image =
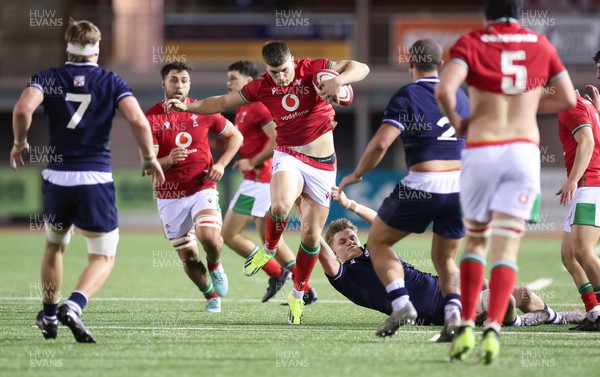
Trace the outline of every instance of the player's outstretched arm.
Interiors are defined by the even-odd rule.
[[[546,94],[540,100],[537,113],[541,114],[554,113],[570,109],[576,105],[576,96],[572,82],[568,74],[566,74],[551,82],[547,87]]]
[[[243,142],[243,136],[235,126],[228,121],[225,131],[218,137],[226,140],[225,148],[220,158],[212,165],[207,178],[211,181],[218,182],[222,177],[224,173],[224,169],[231,161],[239,149]]]
[[[363,176],[377,166],[391,145],[401,133],[397,127],[386,123],[383,123],[368,144],[354,172],[344,177],[338,186],[342,192],[346,185],[353,184],[359,182]]]
[[[240,92],[233,92],[225,95],[215,96],[200,100],[187,104],[183,103],[175,98],[165,101],[163,106],[166,112],[172,110],[182,112],[187,112],[201,114],[213,114],[220,113],[240,107],[246,103],[239,93]]]
[[[147,174],[152,176],[153,183],[156,187],[165,180],[164,173],[155,155],[150,127],[149,123],[136,98],[132,96],[128,96],[119,101],[118,107],[121,113],[130,124],[132,132],[141,151],[142,155],[142,176]]]
[[[13,121],[12,125],[13,129],[14,139],[13,147],[10,153],[10,164],[13,169],[16,170],[18,165],[23,166],[24,162],[22,158],[22,152],[28,148],[27,138],[27,134],[30,127],[31,126],[32,116],[36,108],[42,104],[43,100],[43,93],[36,88],[30,87],[25,89],[24,89],[19,99],[15,105],[13,111]]]
[[[463,129],[464,124],[462,118],[456,110],[456,94],[460,86],[466,78],[468,72],[465,66],[455,61],[451,61],[445,64],[440,75],[440,83],[436,86],[435,93],[436,100],[441,111],[449,120],[452,125],[455,129],[457,134],[464,135],[466,130]]]
[[[333,277],[337,275],[339,271],[340,267],[340,263],[335,255],[333,251],[325,241],[321,235],[320,238],[320,245],[321,249],[319,255],[319,260],[326,275]]]
[[[345,195],[346,194],[334,185],[332,188],[332,199],[338,202],[342,206],[347,209],[355,213],[371,226],[377,215],[377,212],[366,206],[360,204],[353,200],[351,200]]]

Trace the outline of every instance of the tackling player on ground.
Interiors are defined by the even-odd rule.
[[[480,348],[481,362],[491,364],[498,356],[500,326],[517,277],[517,256],[525,220],[532,217],[532,210],[540,191],[540,166],[539,133],[535,113],[551,113],[571,108],[575,103],[573,85],[555,49],[544,36],[522,27],[518,22],[522,2],[518,0],[486,0],[484,4],[487,26],[462,36],[451,49],[451,61],[445,65],[435,92],[441,109],[460,134],[467,133],[467,146],[461,159],[460,198],[466,229],[465,249],[460,265],[462,312],[462,322],[449,353],[450,359],[464,360],[475,347],[473,329],[480,288],[484,278],[488,248],[492,250],[492,261],[488,318]],[[465,79],[469,87],[471,117],[468,121],[456,111],[456,92]],[[548,95],[541,96],[541,87],[546,87]]]
[[[242,143],[243,138],[239,131],[222,115],[200,115],[165,111],[161,100],[145,113],[152,128],[155,152],[162,167],[165,171],[166,183],[155,188],[159,213],[166,237],[178,253],[183,263],[184,270],[190,279],[199,289],[207,300],[205,312],[221,312],[221,297],[226,296],[228,289],[228,280],[220,261],[222,248],[221,227],[222,221],[217,183],[222,178],[225,167],[235,155]],[[166,100],[175,98],[188,104],[196,101],[188,97],[191,83],[190,74],[191,68],[182,62],[171,62],[161,68],[162,84]],[[218,161],[213,162],[208,135],[209,131],[226,140],[225,149]],[[200,241],[206,254],[207,267],[200,260],[196,238]]]

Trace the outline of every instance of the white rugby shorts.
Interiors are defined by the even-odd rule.
[[[274,153],[273,162],[272,175],[282,171],[290,172],[296,174],[304,183],[303,192],[307,194],[317,203],[328,208],[330,207],[331,195],[331,188],[336,184],[336,175],[337,169],[336,164],[324,164],[313,160],[299,153],[291,151],[288,153],[276,150]]]
[[[564,231],[571,233],[571,225],[585,225],[598,227],[600,223],[600,212],[597,210],[600,205],[600,187],[579,187],[576,191],[571,203],[564,225]]]
[[[194,217],[203,210],[212,209],[220,212],[219,199],[219,195],[217,189],[206,189],[197,192],[193,195],[181,198],[171,199],[157,199],[157,203],[159,214],[163,227],[167,239],[174,239],[186,234],[194,227]]]
[[[536,199],[540,192],[540,152],[537,144],[527,141],[508,141],[501,144],[497,144],[469,147],[462,152],[460,187],[460,200],[464,218],[482,223],[490,222],[492,211],[505,214],[527,220],[531,218],[531,213]]]
[[[229,207],[229,209],[237,213],[244,215],[252,216],[260,218],[264,217],[267,213],[271,205],[270,194],[270,184],[248,180],[243,180],[238,190],[231,201]]]

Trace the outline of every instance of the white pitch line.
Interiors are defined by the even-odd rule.
[[[134,298],[116,297],[112,298],[108,297],[104,298],[100,297],[98,298],[94,298],[93,301],[125,301],[148,302],[197,302],[202,300],[202,298],[140,298],[138,297]],[[0,296],[0,301],[37,301],[41,300],[41,297],[20,297]],[[260,299],[233,299],[223,298],[223,302],[240,303],[255,303],[260,302]],[[334,304],[352,304],[352,302],[345,300],[326,300],[318,299],[317,303]],[[271,300],[268,302],[277,303],[288,303],[284,300]]]
[[[553,280],[554,279],[548,278],[542,278],[533,281],[527,284],[526,283],[526,287],[532,290],[540,290],[552,284]]]
[[[213,327],[162,327],[140,326],[99,326],[89,325],[89,329],[128,330],[149,330],[161,333],[172,331],[217,331],[244,332],[248,332],[248,325],[240,325],[240,327],[222,327],[217,324]],[[555,332],[527,331],[519,332],[503,331],[501,336],[505,336],[556,335],[564,335],[571,336],[575,333],[571,331],[567,332]],[[439,330],[411,330],[404,328],[399,330],[392,338],[397,338],[401,337],[403,333],[418,334],[428,335],[429,334],[439,334]],[[279,328],[269,328],[261,327],[259,331],[275,331],[280,332],[284,326],[297,331],[314,331],[314,328],[308,325],[297,327],[293,327],[282,324]],[[371,332],[371,329],[358,329],[357,328],[319,328],[319,332]],[[592,332],[577,332],[577,336],[582,335],[586,336],[599,335]],[[38,328],[32,324],[31,328]]]

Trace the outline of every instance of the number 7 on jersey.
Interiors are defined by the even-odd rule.
[[[67,126],[67,128],[71,129],[75,129],[81,120],[91,101],[91,94],[76,94],[67,92],[66,97],[66,101],[75,102],[79,102],[79,106],[71,118]]]

